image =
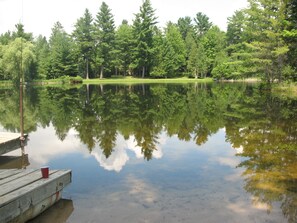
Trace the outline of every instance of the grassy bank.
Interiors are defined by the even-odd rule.
[[[83,84],[132,84],[151,83],[193,83],[197,82],[202,83],[208,83],[214,81],[210,78],[203,79],[183,78],[178,78],[158,79],[141,78],[127,77],[119,77],[121,78],[92,79],[85,79],[83,80]]]
[[[126,77],[118,77],[99,79],[83,79],[79,77],[61,77],[63,78],[44,80],[35,80],[31,82],[27,83],[28,85],[39,86],[56,86],[71,85],[92,84],[96,85],[97,84],[125,84],[129,85],[133,84],[152,83],[174,83],[178,84],[183,83],[209,83],[213,81],[211,78],[202,79],[184,78],[179,78],[157,79],[142,78]],[[12,81],[0,81],[0,87],[8,87],[13,85]]]

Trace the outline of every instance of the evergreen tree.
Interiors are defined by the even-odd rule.
[[[188,71],[190,72],[190,76],[194,76],[196,78],[201,77],[205,77],[207,73],[208,68],[207,57],[205,49],[203,44],[200,42],[197,44],[195,40],[192,35],[188,35],[186,41],[186,42],[189,47],[189,54],[187,64]]]
[[[196,15],[195,19],[194,17],[195,25],[196,32],[198,36],[199,37],[200,37],[204,35],[212,26],[212,22],[209,21],[209,17],[201,12],[198,12]]]
[[[74,30],[72,35],[74,39],[74,41],[77,47],[78,60],[82,66],[86,68],[84,70],[83,68],[84,78],[89,79],[90,62],[91,58],[94,48],[93,31],[93,27],[92,23],[93,19],[88,9],[85,9],[85,13],[84,13],[83,17],[79,18],[76,23],[75,26],[75,30]]]
[[[244,24],[246,21],[245,14],[243,10],[238,10],[240,11],[235,11],[233,16],[228,18],[228,23],[226,36],[228,45],[241,43],[243,42],[243,38]]]
[[[102,2],[100,9],[100,10],[96,16],[95,25],[95,32],[96,54],[96,64],[99,65],[100,69],[100,78],[101,80],[104,76],[104,71],[105,69],[109,71],[111,70],[113,56],[115,48],[115,28],[113,15],[111,14],[111,10],[105,2]]]
[[[163,59],[165,71],[167,75],[165,76],[168,77],[173,77],[180,76],[181,68],[185,65],[186,59],[186,49],[185,44],[179,31],[176,25],[172,24],[173,23],[168,23],[165,35]]]
[[[294,69],[289,73],[288,73],[286,78],[289,80],[297,81],[297,0],[289,0],[288,2],[287,0],[286,13],[286,20],[284,34],[284,38],[289,47],[288,58],[288,62],[290,66]]]
[[[120,70],[123,74],[125,77],[128,71],[129,74],[130,73],[129,68],[129,66],[132,62],[133,34],[133,30],[126,20],[124,20],[117,30],[116,33],[115,37],[116,43],[116,53],[117,63]]]
[[[52,29],[52,33],[49,40],[50,54],[48,66],[47,78],[49,79],[52,78],[56,78],[60,77],[64,75],[72,76],[77,73],[75,73],[74,63],[73,56],[73,45],[69,36],[65,31],[63,27],[60,22],[56,22],[53,28]]]
[[[15,30],[12,34],[12,38],[14,39],[18,38],[22,38],[26,40],[27,41],[33,42],[31,41],[33,41],[33,34],[31,33],[26,33],[24,29],[24,25],[21,23],[19,23],[15,25],[16,31]]]
[[[207,67],[207,73],[211,73],[213,69],[217,64],[218,61],[220,61],[223,54],[223,52],[226,46],[225,37],[225,33],[220,30],[217,26],[214,26],[209,29],[201,39],[199,44],[202,44],[201,49],[206,52],[205,53],[207,58],[206,59],[205,64]],[[205,74],[204,78],[206,76],[206,72]]]
[[[249,0],[249,7],[246,11],[247,14],[246,33],[247,42],[245,44],[248,49],[251,53],[250,59],[247,64],[252,68],[252,72],[261,76],[267,83],[271,83],[277,80],[282,82],[282,75],[285,65],[285,61],[288,50],[289,50],[283,39],[283,22],[285,18],[285,12],[286,6],[283,1],[255,0]]]
[[[37,74],[39,79],[44,79],[46,78],[47,70],[49,63],[49,45],[46,39],[46,37],[44,37],[40,35],[41,36],[38,36],[34,43],[35,49],[36,58],[37,62]]]
[[[134,60],[135,67],[141,70],[141,77],[149,76],[150,69],[152,65],[152,61],[153,39],[153,28],[156,23],[156,17],[154,16],[155,10],[152,8],[150,0],[145,0],[140,8],[140,12],[136,14],[136,16],[133,25],[133,32],[135,41]]]
[[[163,59],[164,53],[165,39],[164,35],[162,31],[156,27],[155,28],[153,40],[153,52],[152,71],[150,72],[150,76],[153,77],[158,78],[162,78],[166,76],[167,74],[165,70],[165,64]]]
[[[194,28],[192,24],[192,19],[188,16],[181,18],[178,19],[177,26],[182,36],[183,40],[186,40],[186,38],[188,35],[188,33],[193,32]]]

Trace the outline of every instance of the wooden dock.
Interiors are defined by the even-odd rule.
[[[3,154],[7,153],[14,150],[21,148],[20,140],[21,134],[22,133],[14,133],[4,132],[0,132],[0,155]],[[27,135],[24,135],[25,140],[24,141],[24,142],[26,146],[27,139]]]
[[[61,193],[64,187],[68,185],[71,181],[71,170],[50,170],[49,178],[44,179],[42,177],[40,169],[11,169],[7,170],[0,170],[0,223],[17,222],[25,222],[35,217],[58,201],[61,197]]]

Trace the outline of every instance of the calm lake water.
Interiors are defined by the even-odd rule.
[[[50,87],[26,88],[24,99],[24,131],[29,134],[29,140],[25,148],[29,163],[25,164],[27,168],[38,168],[46,164],[52,169],[72,169],[73,175],[72,182],[63,192],[64,199],[57,208],[46,213],[41,220],[36,218],[35,222],[86,222],[157,223],[161,222],[242,223],[266,222],[277,223],[297,223],[297,100],[272,95],[256,86],[243,84],[216,84],[156,85],[102,85],[68,89]],[[18,90],[0,89],[0,131],[20,132],[19,95]],[[15,150],[4,156],[20,156],[21,150]]]

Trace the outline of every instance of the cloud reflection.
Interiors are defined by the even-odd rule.
[[[132,151],[135,155],[137,159],[144,159],[144,155],[141,150],[141,147],[137,146],[137,144],[134,136],[130,136],[129,140],[125,140],[123,136],[119,135],[118,134],[115,148],[114,148],[112,153],[107,159],[102,150],[99,148],[94,149],[91,154],[92,155],[93,155],[98,162],[100,166],[109,171],[113,171],[120,172],[122,169],[126,164],[129,159],[129,157],[127,153],[128,150]],[[159,143],[160,144],[156,145],[156,150],[153,151],[153,158],[158,159],[162,158],[163,154],[162,149],[161,147],[166,143],[167,139],[165,134],[161,134],[159,138]]]
[[[70,129],[66,138],[62,141],[57,138],[54,127],[51,125],[46,128],[39,128],[37,132],[30,133],[29,140],[26,151],[29,155],[30,163],[31,163],[30,167],[35,168],[48,164],[51,160],[61,156],[73,153],[80,153],[84,157],[92,156],[96,159],[100,166],[109,171],[120,172],[129,160],[128,151],[132,151],[135,155],[137,159],[145,159],[141,149],[137,144],[133,135],[126,141],[122,135],[118,134],[114,150],[108,158],[103,154],[103,150],[97,145],[95,149],[89,154],[87,149],[81,149],[87,147],[81,143],[80,140],[77,136],[78,134],[75,129]],[[159,136],[159,144],[156,145],[156,150],[153,151],[153,156],[155,159],[159,159],[163,157],[162,146],[167,142],[167,137],[164,133]],[[6,154],[9,155],[19,155],[19,151],[17,150]]]

